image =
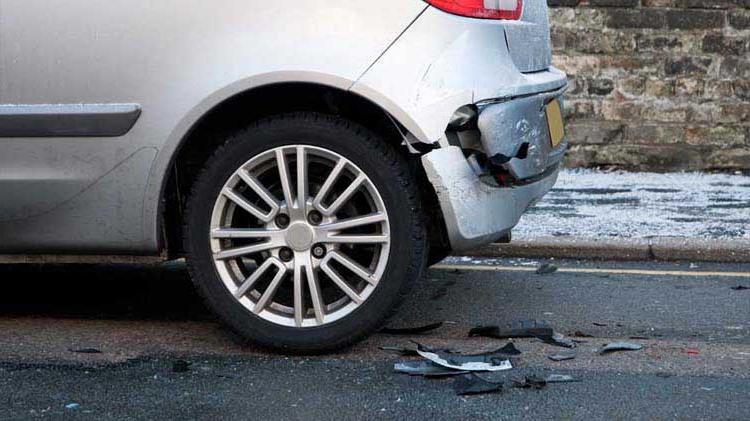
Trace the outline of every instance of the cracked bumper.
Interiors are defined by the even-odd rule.
[[[506,234],[516,225],[525,211],[539,201],[555,184],[559,171],[556,167],[547,174],[534,182],[522,186],[512,187],[493,187],[483,182],[470,166],[459,147],[453,146],[433,151],[423,156],[422,161],[428,177],[436,191],[445,220],[452,251],[465,251],[494,241]]]

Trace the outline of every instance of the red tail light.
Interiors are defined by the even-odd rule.
[[[521,17],[523,6],[523,0],[427,0],[428,3],[446,12],[462,16],[485,19],[510,20],[517,20]]]

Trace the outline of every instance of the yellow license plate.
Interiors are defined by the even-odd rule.
[[[548,104],[545,109],[547,121],[549,129],[551,143],[553,147],[558,146],[562,141],[565,135],[561,106],[559,100],[555,99]]]

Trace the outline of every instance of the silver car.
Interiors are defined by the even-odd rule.
[[[185,257],[197,289],[217,316],[243,337],[270,348],[299,352],[318,352],[347,346],[380,327],[429,264],[451,254],[507,238],[523,213],[554,185],[566,144],[561,115],[566,76],[552,66],[547,8],[545,0],[303,0],[292,2],[249,0],[68,0],[58,5],[48,0],[1,0],[0,31],[0,252],[7,260],[67,261],[164,260]]]

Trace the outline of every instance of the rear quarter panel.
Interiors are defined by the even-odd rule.
[[[132,131],[119,138],[0,138],[0,197],[12,198],[0,203],[0,253],[66,252],[77,253],[148,253],[158,251],[158,202],[170,162],[182,139],[203,114],[219,103],[240,92],[274,82],[297,81],[318,83],[348,89],[426,6],[419,0],[383,0],[375,2],[354,2],[350,0],[310,0],[291,2],[251,0],[56,0],[3,0],[0,9],[0,104],[55,104],[138,103],[144,111]]]

